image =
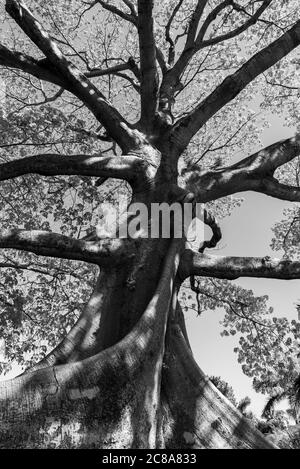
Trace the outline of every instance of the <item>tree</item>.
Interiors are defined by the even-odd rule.
[[[219,244],[222,234],[214,213],[229,213],[238,202],[231,195],[252,190],[284,201],[299,202],[300,192],[296,177],[299,160],[299,134],[260,150],[257,142],[262,122],[248,107],[253,95],[268,109],[277,106],[289,113],[290,124],[297,122],[295,74],[290,71],[300,67],[294,52],[300,43],[300,25],[296,1],[212,0],[155,2],[151,0],[34,2],[30,11],[22,1],[6,0],[5,39],[0,47],[0,63],[6,88],[6,110],[1,117],[1,156],[0,175],[3,206],[0,246],[2,253],[1,325],[7,356],[31,366],[23,375],[0,385],[1,447],[196,448],[272,448],[272,444],[217,391],[195,362],[188,341],[179,297],[181,284],[188,278],[198,301],[224,304],[227,314],[225,321],[226,334],[242,333],[238,355],[246,373],[256,377],[265,374],[260,358],[282,369],[275,354],[284,354],[283,339],[289,334],[288,350],[296,346],[300,328],[280,319],[273,321],[265,318],[266,300],[236,287],[231,281],[244,276],[277,279],[300,279],[300,260],[212,256],[205,251]],[[105,236],[93,229],[102,217],[97,208],[106,199],[113,201],[120,192],[130,196],[129,211],[136,202],[150,208],[154,203],[191,204],[194,216],[196,203],[205,203],[204,221],[212,230],[212,238],[201,244],[199,252],[192,249],[182,228],[181,236],[147,238],[140,234],[126,238]],[[233,150],[245,154],[236,162],[229,162]],[[262,354],[263,340],[275,347]],[[255,147],[251,156],[244,157],[251,144]],[[118,187],[111,179],[122,181]],[[252,327],[259,332],[251,336]]]
[[[294,420],[296,425],[300,424],[299,423],[299,391],[300,377],[298,376],[294,382],[292,386],[287,382],[287,388],[283,391],[274,395],[269,398],[263,410],[262,417],[266,419],[266,420],[270,420],[274,418],[276,405],[285,399],[289,399],[288,400],[290,407],[286,411],[289,416]]]

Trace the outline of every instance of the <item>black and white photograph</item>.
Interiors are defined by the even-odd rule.
[[[42,454],[44,463],[63,454],[91,467],[114,464],[126,467],[142,465],[200,465],[200,450],[300,450],[300,1],[294,0],[0,0],[0,449],[23,456]]]

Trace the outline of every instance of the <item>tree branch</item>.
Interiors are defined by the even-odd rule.
[[[131,15],[135,18],[137,17],[137,13],[136,12],[135,7],[131,1],[132,0],[123,0],[123,4],[124,2],[126,6],[130,9],[131,13]]]
[[[152,130],[156,112],[158,108],[158,76],[156,64],[156,49],[154,35],[153,12],[153,0],[138,0],[138,30],[139,40],[140,58],[141,80],[141,123],[148,131]]]
[[[10,51],[6,46],[0,45],[0,65],[5,66],[10,68],[14,68],[19,69],[34,76],[39,79],[50,82],[61,87],[65,88],[67,91],[69,88],[69,84],[64,78],[57,74],[52,66],[52,69],[47,66],[46,62],[38,60],[28,55],[18,52],[14,51]]]
[[[109,156],[105,157],[97,155],[87,155],[81,154],[75,155],[41,154],[20,159],[1,164],[0,167],[0,181],[7,180],[31,173],[46,176],[69,175],[76,175],[96,177],[114,178],[125,180],[135,189],[143,184],[147,178],[147,163],[143,160],[135,156]]]
[[[197,35],[197,32],[200,20],[202,18],[204,10],[207,4],[207,0],[199,0],[194,11],[191,21],[188,28],[186,42],[183,50],[179,58],[173,67],[165,75],[161,88],[161,97],[167,96],[169,100],[171,100],[177,88],[180,89],[180,79],[191,59],[197,51],[206,47],[211,46],[237,36],[248,29],[249,27],[257,22],[262,14],[270,4],[272,0],[264,0],[262,4],[253,15],[248,14],[245,10],[232,0],[225,0],[209,13]],[[205,40],[204,37],[219,13],[229,6],[236,10],[247,14],[249,18],[245,23],[229,32],[225,34]],[[173,58],[174,54],[174,45],[170,36],[168,28],[166,31],[166,38],[170,45],[171,58]],[[172,19],[172,15],[166,28],[170,27],[169,24]],[[174,10],[173,14],[178,12]]]
[[[208,120],[222,108],[237,96],[243,89],[257,77],[279,61],[300,44],[300,21],[297,21],[292,28],[275,41],[260,51],[252,57],[239,69],[233,74],[229,76],[206,98],[191,112],[186,116],[178,121],[174,126],[173,133],[173,137],[182,153],[192,138]]]
[[[134,7],[129,1],[125,1],[123,0],[130,9],[131,10],[131,14],[124,12],[115,6],[111,4],[106,1],[100,0],[95,0],[94,4],[98,3],[99,4],[105,9],[110,12],[133,24],[136,24],[137,19],[134,13],[135,12]]]
[[[209,241],[204,241],[200,247],[199,252],[204,252],[206,248],[215,248],[220,240],[222,239],[222,234],[221,229],[216,219],[208,210],[204,209],[204,213],[203,222],[207,225],[209,226],[212,231],[213,235]]]
[[[298,187],[282,184],[274,178],[269,179],[265,178],[265,179],[258,183],[258,187],[257,187],[256,191],[263,193],[272,197],[293,202],[300,202],[300,187]]]
[[[95,68],[85,72],[85,76],[89,78],[102,76],[111,74],[115,74],[123,71],[128,70],[132,71],[138,80],[140,80],[140,72],[138,67],[133,57],[130,57],[127,62],[110,67],[106,69]]]
[[[183,254],[180,264],[179,273],[182,280],[192,275],[207,277],[211,277],[232,280],[242,277],[270,278],[287,280],[294,279],[300,279],[300,262],[296,261],[273,259],[267,257],[263,258],[257,257],[217,257],[198,253],[191,250],[186,250]]]
[[[279,199],[293,201],[300,201],[300,188],[282,184],[274,178],[274,173],[280,166],[291,161],[300,154],[300,135],[297,134],[295,137],[282,141],[276,143],[228,167],[221,167],[214,170],[203,171],[197,166],[186,170],[187,179],[186,184],[186,188],[195,194],[196,200],[202,203],[239,192],[251,190],[265,194]]]
[[[138,240],[122,239],[99,239],[95,242],[73,239],[66,236],[51,232],[34,230],[30,231],[22,230],[5,230],[0,232],[0,249],[7,248],[31,252],[37,255],[82,261],[99,265],[109,265],[113,262],[119,263],[136,254]]]
[[[175,6],[170,16],[166,26],[165,29],[165,38],[168,43],[169,43],[168,62],[169,65],[173,65],[175,56],[175,44],[171,36],[170,30],[171,28],[172,23],[176,15],[180,9],[183,2],[183,0],[179,0],[177,4]]]
[[[116,65],[105,69],[97,68],[90,69],[90,70],[84,73],[87,78],[92,78],[104,76],[109,75],[114,75],[120,77],[129,81],[135,90],[140,94],[140,87],[139,83],[141,77],[139,68],[132,57],[125,63]],[[122,72],[128,70],[133,72],[138,81],[135,81],[133,78]]]
[[[198,0],[198,2],[195,9],[188,29],[186,42],[183,53],[194,47],[194,45],[199,23],[202,16],[205,8],[208,2],[208,0]]]
[[[198,0],[188,28],[186,42],[183,50],[173,67],[165,71],[160,89],[160,100],[163,104],[165,102],[172,103],[177,88],[180,84],[180,78],[189,62],[195,52],[195,38],[200,20],[203,14],[203,12],[209,0]]]
[[[115,6],[108,3],[102,0],[95,0],[94,4],[98,3],[105,9],[125,20],[131,23],[138,28],[138,15],[135,8],[134,4],[129,0],[122,0],[130,10],[131,14],[124,12]],[[161,50],[155,45],[156,54],[156,58],[160,66],[163,73],[167,72],[167,65],[163,54]]]
[[[70,271],[56,267],[53,268],[54,271],[48,270],[45,266],[31,262],[21,264],[13,260],[9,259],[10,262],[0,262],[0,268],[6,268],[18,270],[23,270],[44,275],[49,277],[56,278],[61,275],[68,275],[75,278],[80,280],[81,276],[75,272],[71,270]]]
[[[262,14],[268,7],[271,4],[272,0],[265,0],[262,4],[253,15],[249,15],[249,19],[245,23],[229,32],[206,40],[204,40],[204,36],[212,23],[217,17],[220,12],[224,9],[230,6],[235,10],[239,11],[244,10],[240,6],[231,0],[225,0],[208,15],[203,25],[200,30],[195,43],[196,50],[213,45],[217,44],[224,41],[232,38],[240,34],[256,23]]]
[[[63,55],[57,45],[23,3],[16,0],[6,0],[6,9],[10,16],[15,20],[25,33],[37,46],[45,55],[55,70],[68,84],[68,89],[84,103],[91,111],[100,123],[104,126],[111,136],[121,147],[124,152],[136,146],[136,142],[124,119],[114,107],[109,103],[101,92],[68,60]]]

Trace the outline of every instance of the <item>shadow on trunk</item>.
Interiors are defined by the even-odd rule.
[[[77,362],[37,369],[0,385],[1,445],[6,448],[102,448],[106,449],[139,448],[270,448],[273,447],[213,386],[198,367],[193,358],[187,340],[183,317],[180,312],[177,300],[178,286],[175,281],[182,245],[180,241],[174,239],[169,249],[158,285],[151,301],[137,324],[121,341],[93,356]]]

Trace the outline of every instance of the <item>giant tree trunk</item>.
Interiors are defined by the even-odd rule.
[[[192,448],[273,448],[272,444],[257,431],[209,381],[193,359],[178,298],[182,279],[194,275],[233,279],[243,276],[292,279],[300,277],[300,263],[256,258],[212,258],[202,253],[206,247],[214,247],[220,239],[220,231],[213,217],[207,214],[205,223],[212,227],[213,237],[204,245],[200,255],[187,249],[184,229],[179,239],[133,239],[134,249],[128,254],[132,239],[125,241],[106,239],[89,243],[53,233],[39,231],[9,230],[0,233],[0,247],[24,250],[40,255],[85,261],[101,266],[101,271],[93,293],[85,310],[65,339],[43,360],[21,376],[0,384],[0,448],[7,448]],[[127,181],[132,188],[132,202],[142,202],[148,207],[154,202],[207,202],[242,191],[252,190],[285,200],[299,201],[299,189],[281,183],[273,177],[276,169],[299,155],[299,137],[279,142],[228,167],[190,168],[185,189],[178,184],[178,162],[191,140],[219,110],[232,101],[246,86],[297,47],[300,42],[300,21],[296,23],[280,37],[256,54],[222,82],[192,110],[173,122],[172,108],[186,68],[193,55],[210,42],[195,38],[205,2],[197,2],[187,33],[187,41],[176,63],[165,63],[163,54],[158,61],[153,22],[153,1],[137,0],[138,10],[124,16],[138,29],[140,60],[138,74],[141,109],[139,122],[130,125],[89,79],[87,71],[83,72],[65,56],[51,37],[23,3],[16,0],[6,0],[6,10],[45,56],[41,61],[1,46],[0,64],[19,69],[36,77],[62,87],[81,101],[105,130],[104,140],[113,140],[121,150],[119,156],[42,154],[1,163],[0,181],[4,181],[31,173],[46,176],[75,175],[98,178],[115,178]],[[258,10],[255,20],[270,5],[268,0]],[[215,8],[208,17],[215,19],[218,12]],[[163,62],[160,75],[157,69],[157,61]],[[183,259],[183,254],[193,265],[189,268]],[[239,27],[232,32],[234,37],[243,28]],[[222,33],[215,41],[224,40]]]
[[[87,308],[63,342],[45,359],[31,370],[14,379],[0,384],[0,448],[8,448],[176,448],[268,448],[273,447],[214,387],[195,363],[187,339],[183,316],[177,299],[179,284],[176,274],[182,249],[182,240],[145,240],[147,247],[141,248],[142,255],[126,270],[102,270]],[[134,285],[125,281],[134,273]]]

